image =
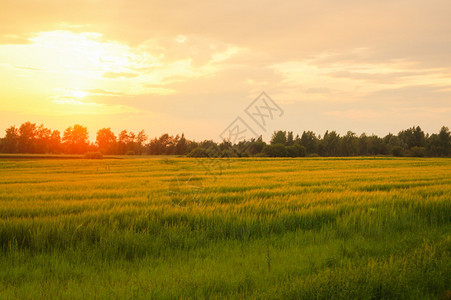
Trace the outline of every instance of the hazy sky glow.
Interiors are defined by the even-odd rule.
[[[61,130],[76,123],[87,125],[92,139],[100,127],[110,127],[116,132],[125,129],[136,131],[143,129],[152,137],[166,132],[173,134],[184,132],[189,138],[217,140],[219,135],[261,91],[266,91],[285,111],[284,116],[271,124],[268,131],[283,129],[296,131],[311,130],[322,134],[326,129],[383,135],[418,124],[427,132],[438,132],[442,125],[450,126],[451,108],[451,2],[447,0],[371,1],[354,0],[284,1],[81,1],[19,1],[2,1],[0,14],[0,137],[6,127],[29,121]]]

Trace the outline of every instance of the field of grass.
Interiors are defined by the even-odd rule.
[[[0,299],[50,299],[54,298],[139,299],[221,298],[298,299],[439,299],[451,290],[451,159],[375,158],[234,159],[223,161],[223,172],[215,168],[206,173],[203,165],[211,161],[169,157],[149,159],[93,160],[20,160],[0,159]]]

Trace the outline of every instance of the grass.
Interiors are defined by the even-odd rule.
[[[8,159],[0,160],[0,299],[95,298],[178,299],[182,298],[363,299],[441,299],[451,288],[451,160],[426,158],[324,158],[278,159],[254,158],[221,160],[222,170],[215,163],[208,173],[203,167],[213,161],[166,157],[158,159],[85,160],[22,160]]]

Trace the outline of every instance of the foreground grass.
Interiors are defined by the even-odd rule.
[[[206,173],[203,167],[210,161],[178,158],[134,159],[99,161],[73,160],[0,160],[0,298],[160,298],[230,298],[331,299],[441,298],[451,287],[451,161],[447,159],[344,158],[286,159],[235,159],[224,161],[222,171],[215,168]]]

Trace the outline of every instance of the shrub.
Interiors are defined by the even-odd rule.
[[[264,147],[263,151],[266,156],[271,157],[286,157],[288,156],[288,152],[286,147],[282,144],[274,144],[272,145],[268,145]]]
[[[295,145],[294,145],[286,147],[288,156],[293,157],[305,157],[306,155],[306,148],[303,146],[297,144]]]
[[[98,152],[88,152],[84,154],[84,158],[87,159],[101,159],[103,158],[103,154],[101,152],[97,151]]]
[[[231,149],[224,149],[221,153],[221,157],[237,157],[237,153]]]
[[[239,152],[238,155],[238,157],[249,157],[249,153],[247,152]]]
[[[425,147],[421,147],[415,146],[410,149],[411,153],[412,156],[417,157],[425,157],[426,155],[426,151]]]
[[[404,152],[402,147],[400,146],[394,146],[392,149],[392,155],[397,157],[401,157],[403,156],[403,152]]]
[[[208,157],[208,155],[206,151],[202,148],[200,147],[198,147],[194,149],[186,156],[191,157]]]

